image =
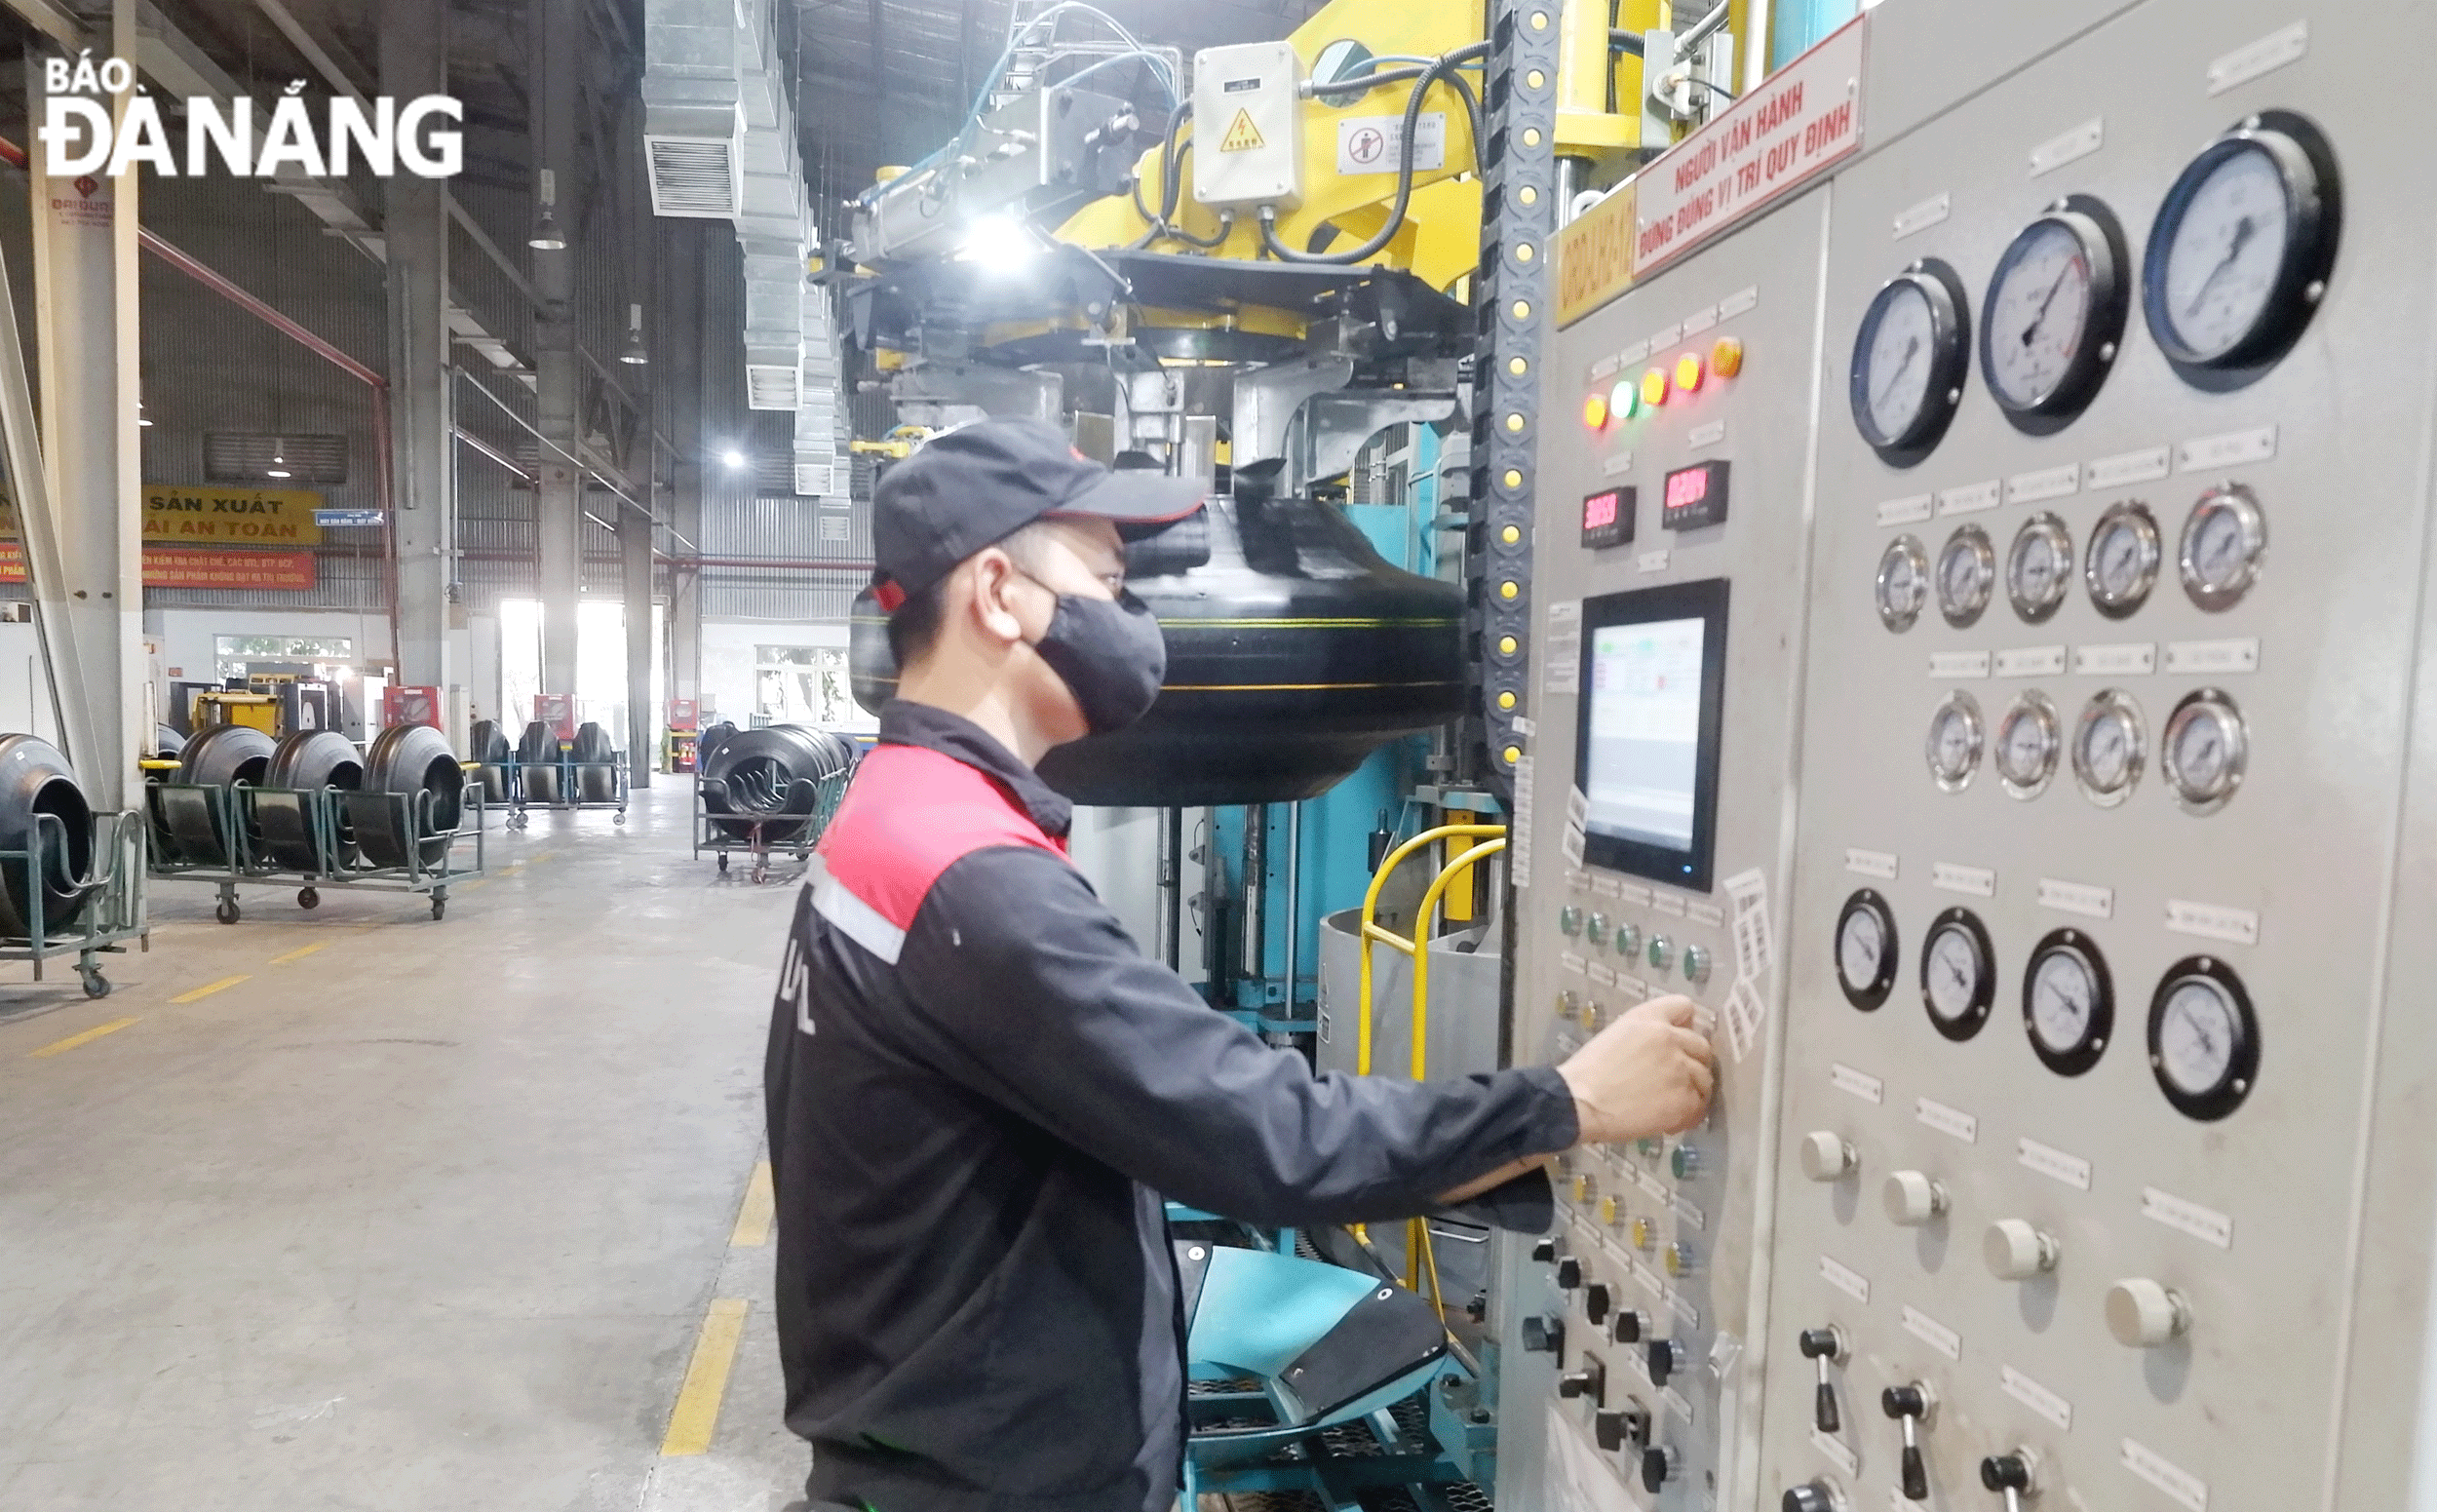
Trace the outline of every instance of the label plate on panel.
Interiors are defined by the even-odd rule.
[[[1897,879],[1900,859],[1895,854],[1849,847],[1845,851],[1845,870],[1859,874],[1891,881]]]
[[[2166,645],[2165,668],[2171,674],[2249,673],[2258,670],[2261,644],[2256,638],[2171,642]]]
[[[2256,945],[2259,939],[2260,921],[2257,911],[2186,900],[2170,899],[2167,904],[2166,927],[2173,932],[2244,945]]]
[[[2222,1249],[2230,1249],[2233,1221],[2229,1216],[2152,1187],[2145,1187],[2142,1208],[2144,1216],[2164,1225],[2191,1235]]]
[[[2182,442],[2176,448],[2177,472],[2213,469],[2270,460],[2276,454],[2277,429],[2273,424]]]
[[[1916,1120],[1925,1126],[1951,1136],[1965,1144],[1976,1144],[1977,1120],[1975,1116],[1934,1100],[1923,1097],[1916,1099]]]
[[[1822,1254],[1818,1262],[1819,1274],[1826,1283],[1865,1304],[1869,1301],[1871,1288],[1868,1279],[1860,1273]]]
[[[2061,644],[2008,648],[1996,653],[1994,668],[1996,677],[2007,678],[2061,675],[2066,671],[2067,648]]]
[[[1883,1083],[1880,1079],[1836,1062],[1832,1066],[1832,1083],[1837,1088],[1873,1105],[1881,1105],[1884,1099]]]
[[[2084,645],[2075,647],[2072,656],[2072,669],[2075,674],[2104,676],[2147,675],[2155,671],[2156,653],[2154,642]]]
[[[1985,898],[1993,897],[1996,874],[1992,870],[1944,862],[1933,863],[1932,885],[1940,889]]]
[[[1940,490],[1936,496],[1938,513],[1943,516],[1982,512],[1998,508],[2002,495],[2000,481],[1992,479],[1975,484]]]
[[[2113,899],[2112,888],[2042,877],[2038,880],[2037,899],[2040,906],[2057,911],[2099,919],[2111,919]]]
[[[2023,1167],[2083,1191],[2091,1190],[2092,1167],[2089,1161],[2025,1137],[2018,1139],[2018,1161]]]
[[[1878,525],[1887,526],[1925,522],[1932,518],[1934,511],[1934,495],[1919,494],[1885,501],[1876,506],[1876,517]]]
[[[2156,446],[2097,459],[2088,465],[2087,485],[2094,489],[2104,489],[2166,478],[2170,471],[2170,456],[2167,446]]]
[[[1990,676],[1991,653],[1984,651],[1954,651],[1930,653],[1929,674],[1931,678],[1945,679],[1981,678]]]
[[[2147,1482],[2192,1512],[2207,1512],[2208,1489],[2205,1483],[2136,1441],[2126,1438],[2121,1441],[2121,1463],[2133,1474]]]

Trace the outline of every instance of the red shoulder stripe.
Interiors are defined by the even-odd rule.
[[[915,746],[882,745],[863,759],[818,849],[832,879],[900,932],[909,927],[931,886],[949,866],[974,850],[1002,845],[1025,845],[1065,857],[1065,846],[1047,835],[1010,793],[983,772],[943,753]]]

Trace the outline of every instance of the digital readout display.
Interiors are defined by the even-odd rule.
[[[1668,529],[1688,529],[1719,523],[1726,520],[1728,464],[1725,460],[1713,460],[1675,470],[1665,475],[1661,524]]]
[[[1630,543],[1634,535],[1636,493],[1633,488],[1619,486],[1585,495],[1582,502],[1580,540],[1584,549],[1601,549]]]

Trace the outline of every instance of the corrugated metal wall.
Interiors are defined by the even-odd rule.
[[[869,505],[859,502],[849,510],[818,509],[812,499],[765,496],[705,502],[703,555],[712,558],[768,558],[790,562],[828,562],[868,564],[871,556]],[[854,596],[869,581],[869,570],[775,566],[766,568],[703,567],[703,613],[706,619],[754,619],[796,623],[844,622]],[[822,521],[845,522],[842,540],[834,523],[825,539]]]

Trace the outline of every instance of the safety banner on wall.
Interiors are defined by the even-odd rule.
[[[310,551],[293,552],[179,550],[147,547],[143,552],[142,575],[145,588],[243,589],[280,591],[309,591],[317,585],[317,557]],[[27,579],[20,544],[0,540],[0,582],[22,583]]]
[[[271,546],[313,546],[323,544],[323,529],[315,515],[325,502],[321,491],[306,489],[266,489],[207,485],[144,485],[143,539],[148,542],[242,544]],[[0,501],[0,532],[14,537],[18,533],[14,500]]]

